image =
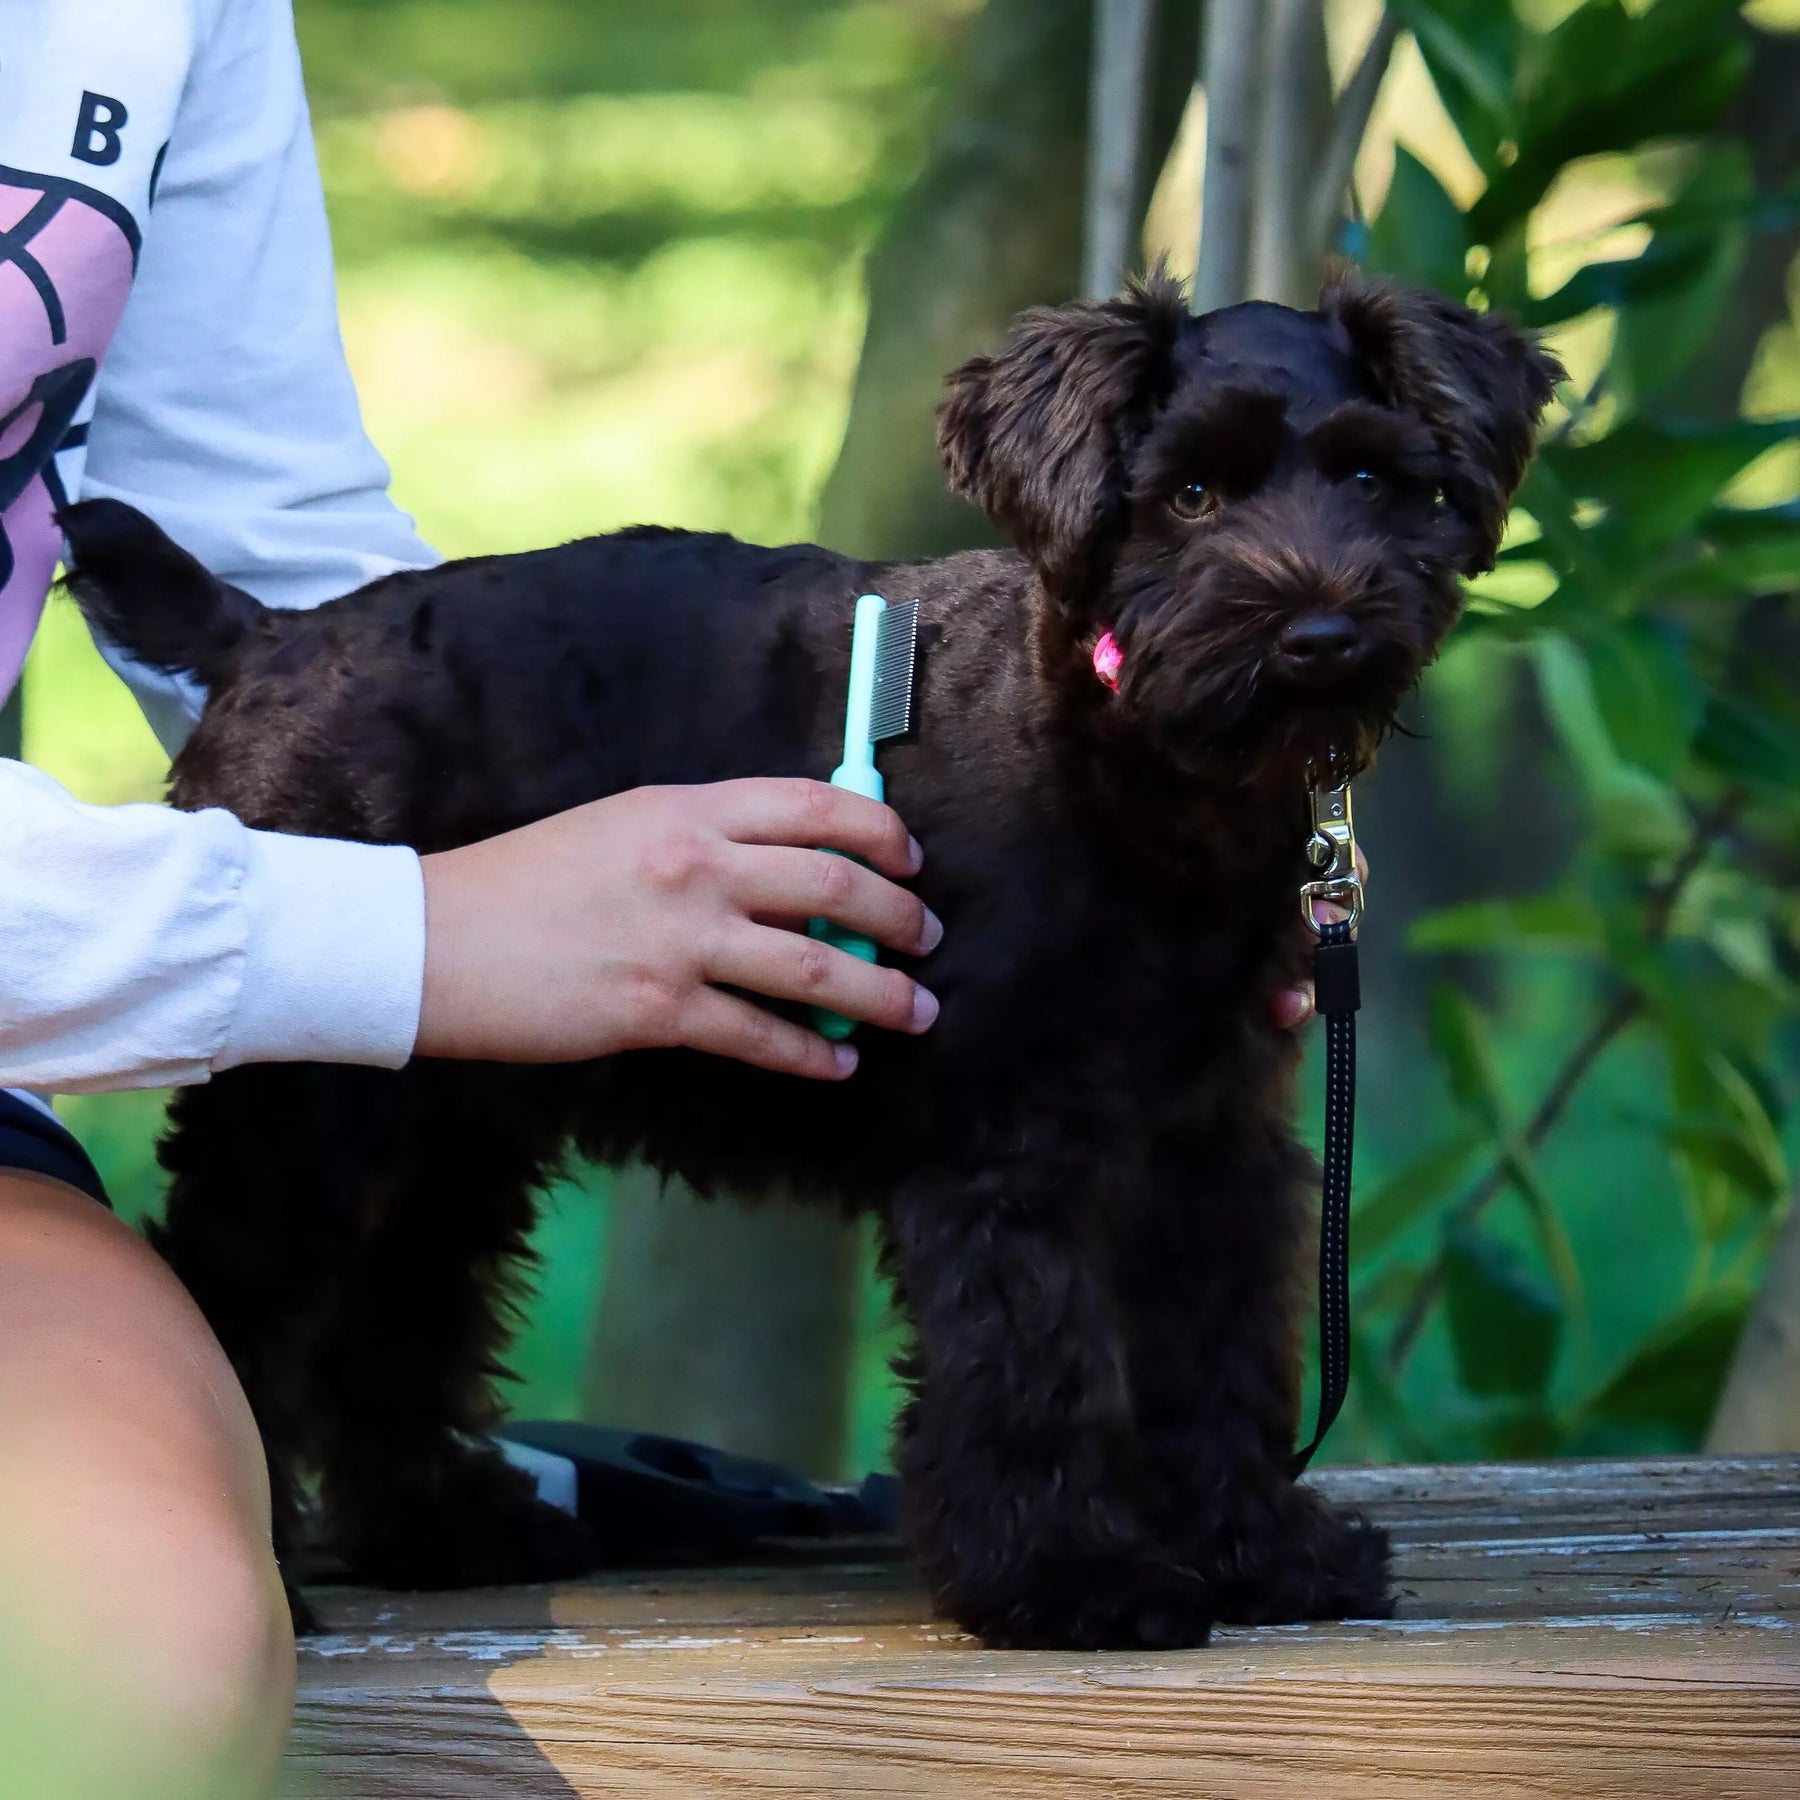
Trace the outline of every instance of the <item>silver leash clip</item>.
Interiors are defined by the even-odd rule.
[[[1307,926],[1317,935],[1322,935],[1327,923],[1317,911],[1324,902],[1333,902],[1347,910],[1350,929],[1356,929],[1364,910],[1363,882],[1358,866],[1349,778],[1337,778],[1343,762],[1336,750],[1328,755],[1323,773],[1316,769],[1309,772],[1313,830],[1306,847],[1307,859],[1318,873],[1300,887],[1301,910]]]

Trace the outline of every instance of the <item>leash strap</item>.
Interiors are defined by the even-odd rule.
[[[1314,954],[1315,1009],[1326,1021],[1326,1078],[1318,1291],[1320,1358],[1320,1391],[1315,1432],[1310,1442],[1294,1454],[1293,1473],[1304,1472],[1337,1417],[1347,1392],[1350,1365],[1349,1234],[1355,1103],[1355,1016],[1360,1004],[1358,952],[1354,934],[1362,916],[1364,895],[1355,839],[1351,793],[1346,762],[1334,749],[1309,779],[1313,829],[1305,851],[1315,874],[1300,889],[1301,912],[1316,939]],[[1329,902],[1348,916],[1330,921],[1320,911]]]
[[[1320,1359],[1320,1386],[1316,1424],[1312,1440],[1294,1454],[1294,1475],[1304,1472],[1337,1417],[1347,1392],[1350,1365],[1349,1230],[1354,1136],[1356,1013],[1360,1005],[1358,951],[1348,921],[1322,925],[1314,955],[1315,1005],[1326,1027],[1326,1079],[1318,1290]]]

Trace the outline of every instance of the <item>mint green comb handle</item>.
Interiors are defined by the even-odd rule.
[[[888,604],[880,595],[864,594],[856,602],[847,702],[843,760],[830,778],[832,784],[880,802],[885,797],[884,783],[875,764],[872,725],[881,621]],[[873,941],[825,919],[815,919],[809,922],[809,935],[872,964],[878,955]],[[855,1029],[855,1021],[824,1008],[814,1008],[812,1016],[815,1029],[832,1041],[846,1040]]]

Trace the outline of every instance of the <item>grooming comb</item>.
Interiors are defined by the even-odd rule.
[[[919,608],[917,601],[891,605],[880,595],[864,594],[856,601],[848,688],[843,760],[830,778],[832,784],[878,801],[884,799],[884,784],[873,757],[876,743],[903,734],[910,725]],[[876,959],[875,943],[831,922],[817,918],[809,923],[810,935],[871,963]],[[847,1039],[856,1026],[852,1020],[824,1009],[813,1009],[814,1027],[831,1040]]]

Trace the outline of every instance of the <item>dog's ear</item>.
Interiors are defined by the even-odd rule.
[[[938,416],[938,446],[954,492],[977,502],[1031,560],[1053,595],[1070,600],[1091,580],[1123,520],[1126,501],[1126,453],[1168,385],[1170,354],[1187,308],[1179,285],[1159,270],[1119,299],[1031,309],[1018,316],[997,353],[972,359],[952,374]]]
[[[1320,312],[1341,324],[1389,403],[1418,415],[1432,430],[1447,459],[1443,496],[1469,523],[1477,538],[1462,571],[1471,575],[1492,566],[1512,499],[1531,461],[1540,417],[1564,371],[1531,335],[1500,314],[1479,314],[1432,291],[1364,277],[1348,270],[1330,279],[1320,300]]]

